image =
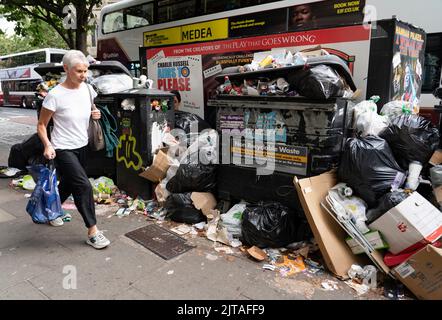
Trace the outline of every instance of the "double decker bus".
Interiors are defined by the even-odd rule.
[[[105,6],[101,10],[98,30],[97,55],[98,60],[118,60],[127,66],[137,77],[140,73],[139,48],[143,46],[143,33],[149,31],[222,18],[257,11],[267,10],[275,6],[281,6],[278,2],[283,4],[288,1],[262,0],[158,0],[125,0]]]
[[[422,67],[422,92],[420,100],[423,106],[431,107],[438,102],[432,95],[432,91],[438,86],[441,75],[442,55],[442,30],[438,16],[442,5],[440,0],[427,0],[424,5],[416,0],[358,0],[354,1],[324,0],[186,0],[125,0],[103,7],[101,11],[98,32],[97,56],[98,60],[117,60],[123,63],[136,75],[148,74],[149,60],[155,56],[154,52],[167,53],[173,47],[180,46],[184,49],[193,50],[192,44],[220,45],[229,40],[253,38],[250,44],[259,36],[294,33],[301,38],[303,32],[316,29],[330,29],[334,27],[359,24],[370,21],[375,29],[375,21],[394,18],[418,26],[426,32],[427,38],[424,63]],[[357,52],[358,64],[368,64],[370,53],[370,44],[363,50],[358,48],[345,50]],[[338,52],[339,50],[332,52],[345,60],[352,58],[353,53],[346,57],[347,52]],[[245,52],[250,51],[250,46],[232,49]],[[362,76],[367,77],[366,70],[361,70],[360,75],[362,85]],[[354,30],[346,34],[342,33],[344,38],[349,38]],[[312,23],[303,23],[301,19],[312,19]],[[177,49],[169,55],[181,55]],[[302,44],[295,47],[302,49]],[[311,8],[317,9],[316,13]]]
[[[17,106],[25,108],[34,108],[34,98],[37,85],[42,81],[41,76],[33,70],[39,63],[62,62],[63,56],[68,50],[51,48],[46,48],[0,56],[0,106]]]

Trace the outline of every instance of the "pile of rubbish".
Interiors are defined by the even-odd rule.
[[[346,141],[339,168],[337,172],[338,184],[331,188],[321,204],[324,210],[329,213],[348,234],[348,238],[344,239],[355,255],[366,253],[380,270],[402,282],[419,298],[430,299],[442,296],[442,290],[426,290],[426,285],[409,279],[416,279],[408,276],[415,271],[410,269],[410,257],[414,257],[415,268],[430,261],[441,266],[442,254],[434,248],[442,248],[442,196],[440,187],[442,183],[442,163],[439,132],[430,121],[420,116],[410,103],[403,101],[392,101],[384,105],[378,114],[377,97],[373,97],[369,100],[361,102],[354,107],[353,126],[356,134]],[[421,267],[419,271],[427,278],[436,281],[432,272]],[[431,255],[432,250],[438,253]]]
[[[121,190],[114,184],[113,180],[107,177],[102,176],[96,179],[89,178],[91,184],[93,188],[94,201],[99,205],[118,206],[113,215],[120,217],[119,218],[127,216],[131,214],[139,214],[161,220],[164,220],[165,215],[165,211],[159,207],[157,201],[153,200],[145,200],[140,197],[133,198],[127,195],[125,191]]]
[[[311,49],[300,51],[294,54],[290,51],[285,49],[278,50],[276,54],[272,51],[255,53],[252,63],[241,66],[224,68],[221,75],[216,78],[220,83],[216,90],[218,94],[253,96],[301,96],[313,99],[327,99],[331,97],[352,97],[356,88],[353,82],[350,71],[340,58],[329,54],[326,50],[316,47]]]
[[[87,80],[94,88],[97,93],[102,94],[108,94],[127,90],[133,88],[133,81],[132,77],[122,71],[117,71],[111,68],[95,68],[96,65],[100,65],[101,61],[92,60],[88,71]],[[60,72],[52,71],[41,74],[43,81],[40,85],[40,88],[44,88],[44,90],[49,91],[53,89],[57,85],[65,81],[66,77],[66,74],[63,70],[62,64],[56,64],[56,69]]]
[[[191,225],[197,230],[202,231],[208,239],[236,248],[244,244],[246,247],[273,248],[280,248],[297,241],[303,240],[299,232],[299,226],[298,217],[288,208],[277,202],[248,203],[243,201],[231,204],[223,201],[218,202],[214,194],[217,181],[217,166],[219,159],[217,148],[218,144],[218,135],[215,130],[206,128],[197,136],[191,136],[192,130],[187,130],[194,125],[198,125],[198,132],[201,126],[201,119],[194,119],[181,113],[178,118],[180,127],[187,133],[187,139],[178,139],[169,133],[165,133],[162,138],[162,143],[157,150],[151,166],[146,169],[139,175],[155,184],[154,190],[158,205],[166,211],[165,218],[169,219],[174,222]]]

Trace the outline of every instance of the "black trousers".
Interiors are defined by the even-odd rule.
[[[96,225],[95,205],[93,195],[93,190],[85,170],[87,146],[81,148],[72,150],[60,149],[54,150],[56,151],[55,164],[57,172],[57,176],[60,180],[59,187],[60,198],[62,204],[72,193],[75,204],[82,217],[87,228]]]

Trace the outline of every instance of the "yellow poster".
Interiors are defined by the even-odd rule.
[[[217,20],[187,25],[181,27],[177,27],[145,32],[143,34],[143,42],[145,47],[152,47],[156,46],[177,44],[197,42],[217,40],[228,38],[228,19],[221,19]]]
[[[188,25],[181,27],[181,43],[184,43],[217,40],[224,39],[228,38],[228,19],[221,19],[219,20],[212,21],[201,23]]]
[[[163,45],[168,45],[173,44],[180,43],[181,33],[181,27],[173,27],[175,28],[162,29],[153,31],[145,32],[143,34],[143,42],[145,47],[149,47]]]

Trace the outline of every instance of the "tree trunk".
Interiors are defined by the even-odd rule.
[[[78,4],[77,5],[77,21],[76,38],[75,40],[76,44],[76,49],[81,51],[86,55],[88,55],[87,48],[87,29],[88,17],[86,13],[87,12],[85,3],[83,2]]]
[[[85,28],[79,27],[76,31],[76,48],[74,48],[81,51],[86,55],[88,55],[87,48],[87,31],[83,29]]]

